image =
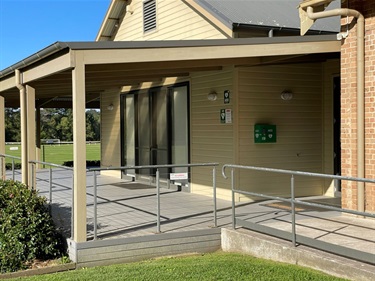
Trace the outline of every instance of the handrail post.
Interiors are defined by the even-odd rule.
[[[15,179],[15,167],[14,158],[12,158],[12,178],[13,182]]]
[[[159,233],[161,232],[160,221],[160,193],[159,176],[159,169],[157,169],[156,172],[156,179],[157,197],[157,233]]]
[[[94,179],[93,177],[94,183],[94,240],[98,239],[97,238],[97,177],[95,169],[93,172]]]
[[[36,187],[34,185],[34,168],[35,168],[33,163],[28,164],[31,165],[31,175],[29,175],[29,179],[31,182],[30,181],[31,186],[31,190],[36,190]]]
[[[214,212],[214,227],[217,227],[217,200],[216,183],[216,168],[214,165],[213,170],[213,196]]]
[[[74,235],[74,174],[73,172],[72,179],[72,186],[71,203],[71,239],[73,239]]]
[[[232,167],[231,172],[231,183],[232,199],[232,228],[235,229],[236,229],[235,216],[235,200],[234,183],[234,170]]]
[[[49,172],[49,201],[51,205],[52,203],[52,168],[50,165]]]
[[[294,176],[292,173],[291,178],[291,205],[292,223],[292,243],[295,248],[296,246],[296,227],[295,222],[296,224],[295,217],[295,195],[294,180]]]
[[[5,180],[6,174],[6,168],[4,164],[5,164],[4,161],[5,163],[5,158],[2,156],[0,156],[0,163],[1,175],[0,179],[3,180]]]

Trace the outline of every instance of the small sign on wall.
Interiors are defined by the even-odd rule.
[[[170,180],[184,180],[188,179],[188,173],[171,173],[170,176]]]
[[[229,104],[230,102],[230,92],[229,90],[225,90],[224,93],[224,104]]]
[[[230,109],[221,109],[220,112],[220,119],[221,123],[226,124],[232,123],[232,110]]]

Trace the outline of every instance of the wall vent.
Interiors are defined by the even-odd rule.
[[[156,29],[156,0],[149,0],[143,2],[143,15],[144,31],[145,33]]]

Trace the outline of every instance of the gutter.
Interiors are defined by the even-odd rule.
[[[240,23],[233,23],[232,28],[234,32],[239,31],[242,29],[244,30],[249,29],[253,29],[269,31],[271,30],[276,31],[282,31],[289,32],[297,34],[299,34],[300,30],[301,29],[291,27],[281,26],[258,25],[254,24]],[[307,34],[305,35],[325,35],[336,34],[338,33],[334,31],[314,30],[309,30]],[[273,36],[268,36],[271,37]]]
[[[0,78],[4,77],[10,74],[18,69],[20,69],[29,65],[50,55],[67,47],[68,46],[64,43],[60,42],[57,42],[53,44],[30,56],[23,60],[11,66],[0,71]]]
[[[323,18],[335,16],[346,16],[355,17],[357,20],[357,178],[365,178],[365,157],[364,124],[364,112],[365,108],[364,103],[364,84],[365,86],[364,75],[365,70],[364,61],[364,16],[358,11],[351,9],[336,9],[328,11],[313,13],[313,7],[309,6],[307,9],[307,14],[309,18],[313,20]],[[365,194],[364,182],[357,182],[357,205],[358,211],[364,212],[365,206],[364,194]]]

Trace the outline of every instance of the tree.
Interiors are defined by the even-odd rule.
[[[59,139],[62,141],[73,141],[73,135],[72,131],[73,125],[72,110],[63,108],[61,109],[57,109],[41,109],[41,139]]]
[[[86,140],[89,141],[99,141],[100,139],[100,113],[96,110],[91,109],[86,111]]]
[[[73,141],[73,119],[72,110],[63,108],[56,109],[42,108],[40,112],[41,116],[41,139],[59,139],[62,141]],[[6,142],[21,142],[20,131],[20,109],[6,108],[5,111],[5,130]],[[100,141],[100,112],[94,109],[86,110],[86,140],[91,141]]]
[[[20,125],[20,111],[19,109],[11,108],[5,108],[5,141],[8,142],[20,142],[21,140]]]

